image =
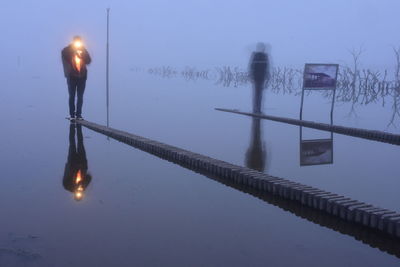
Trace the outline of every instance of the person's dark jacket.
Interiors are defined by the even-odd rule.
[[[69,45],[62,50],[61,54],[64,72],[65,77],[68,78],[73,77],[86,79],[87,77],[87,70],[86,65],[90,64],[91,62],[91,58],[87,50],[83,47],[80,49],[82,53],[80,57],[82,61],[81,69],[79,72],[75,67],[74,69],[73,64],[74,56],[77,54],[75,49],[74,49],[73,45]]]
[[[267,54],[262,52],[254,52],[252,55],[250,62],[249,70],[251,79],[255,82],[263,82],[267,80],[269,80],[270,76],[269,69],[269,63]]]

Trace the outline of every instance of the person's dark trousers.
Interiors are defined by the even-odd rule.
[[[264,80],[257,80],[259,81],[254,81],[253,101],[253,113],[261,113],[262,105],[262,101],[264,85]]]
[[[68,77],[67,80],[69,95],[69,108],[70,116],[73,117],[76,115],[76,117],[80,117],[82,113],[83,97],[83,96],[85,89],[86,82],[86,78],[72,77]],[[75,109],[75,95],[77,95],[77,99],[76,110]]]

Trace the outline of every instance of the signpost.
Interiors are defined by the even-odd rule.
[[[331,107],[331,111],[330,116],[332,125],[333,121],[333,111],[335,99],[336,91],[336,87],[338,70],[339,64],[305,64],[303,79],[303,84],[301,100],[300,115],[300,120],[302,119],[302,115],[304,99],[304,90],[333,90],[333,97]]]

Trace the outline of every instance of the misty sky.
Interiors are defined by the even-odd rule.
[[[273,65],[302,67],[305,62],[350,63],[349,49],[363,46],[364,52],[361,60],[364,66],[394,68],[394,59],[392,46],[400,47],[399,18],[400,0],[306,0],[302,1],[294,0],[273,1],[261,0],[242,1],[234,0],[227,1],[211,0],[186,1],[180,0],[95,1],[15,0],[2,1],[0,13],[2,39],[0,45],[3,61],[1,68],[3,74],[19,65],[23,70],[34,72],[39,75],[53,71],[62,75],[60,56],[60,51],[75,34],[82,35],[93,58],[92,72],[99,73],[104,72],[105,54],[105,31],[106,7],[111,7],[111,63],[113,67],[113,75],[135,66],[154,66],[167,65],[182,67],[186,65],[204,67],[227,64],[246,67],[251,52],[256,42],[263,41],[271,44]]]

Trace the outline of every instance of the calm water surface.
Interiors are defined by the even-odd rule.
[[[353,237],[309,221],[259,199],[198,174],[83,128],[83,142],[86,152],[88,171],[92,177],[81,201],[74,200],[73,193],[63,187],[63,176],[68,159],[70,124],[64,118],[67,113],[65,81],[60,77],[33,77],[15,76],[16,83],[5,82],[7,89],[0,92],[0,109],[3,113],[0,152],[2,176],[0,183],[0,208],[2,220],[0,231],[0,266],[267,266],[399,266],[400,259],[357,240]],[[192,83],[177,79],[169,80],[126,72],[112,83],[110,126],[240,165],[246,165],[246,154],[251,146],[252,122],[251,118],[215,111],[214,106],[250,110],[250,87],[222,88],[207,82]],[[333,164],[300,167],[300,132],[298,127],[264,120],[260,125],[260,138],[265,155],[264,172],[310,185],[393,210],[400,211],[398,189],[400,185],[398,160],[400,153],[397,146],[333,134]],[[342,104],[335,109],[335,123],[399,133],[397,128],[386,129],[388,109],[376,106],[360,109],[357,118],[347,116],[349,108]],[[105,125],[104,89],[101,84],[89,80],[86,93],[85,118]],[[299,97],[291,95],[279,95],[266,93],[265,113],[296,118],[299,106]],[[328,122],[329,101],[316,94],[309,97],[305,119]],[[307,139],[330,138],[330,133],[303,129],[303,137]]]

